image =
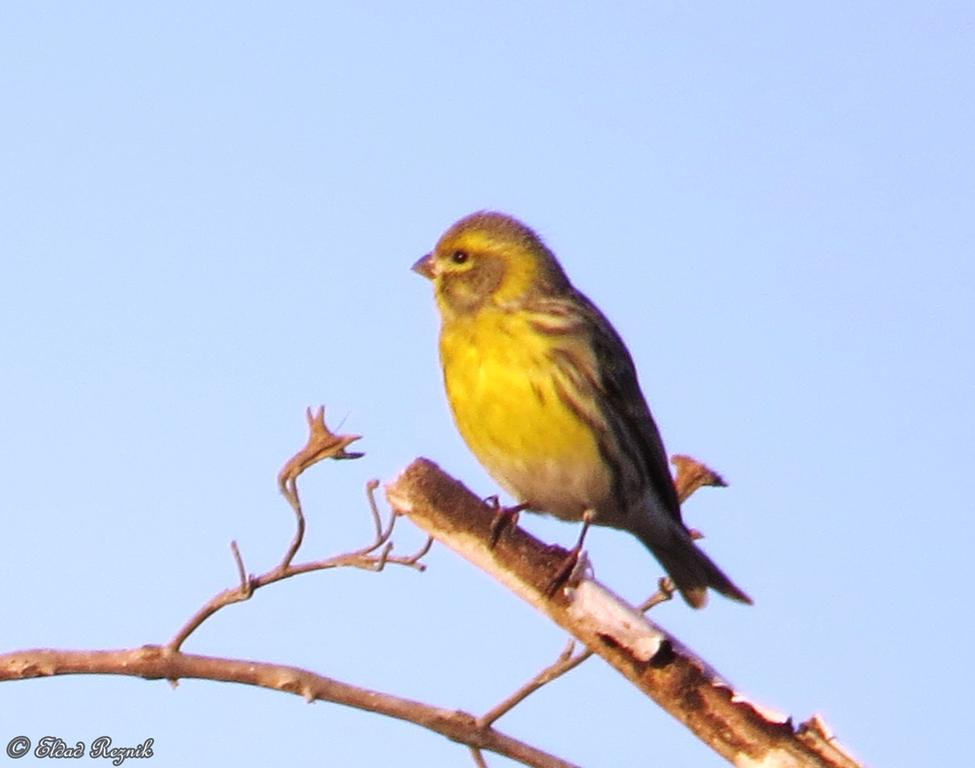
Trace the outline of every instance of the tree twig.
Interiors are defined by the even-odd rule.
[[[576,645],[575,640],[570,640],[565,648],[556,661],[542,670],[511,695],[480,717],[478,721],[479,725],[486,727],[491,725],[533,693],[577,666],[593,655],[591,650],[585,649],[577,654],[573,655]]]
[[[431,543],[428,539],[418,552],[408,555],[392,555],[387,547],[379,556],[355,553],[342,554],[320,560],[290,565],[282,571],[279,566],[266,573],[250,577],[250,590],[244,593],[239,586],[221,591],[208,600],[180,629],[167,645],[173,650],[178,650],[189,636],[210,617],[224,607],[247,600],[257,590],[270,584],[305,573],[328,570],[343,567],[353,567],[371,571],[380,571],[389,563],[413,568],[420,571],[425,570],[425,565],[418,560],[429,551]]]
[[[374,538],[369,544],[357,550],[323,559],[297,564],[293,561],[303,542],[305,530],[305,521],[297,486],[298,477],[310,467],[327,458],[340,460],[358,458],[364,454],[346,451],[349,445],[360,438],[355,435],[336,435],[329,430],[324,421],[324,407],[306,410],[309,435],[306,446],[289,460],[278,475],[279,487],[296,515],[296,531],[281,561],[271,570],[256,576],[247,575],[237,543],[232,541],[231,547],[239,575],[239,586],[220,591],[198,609],[166,645],[172,651],[178,651],[190,635],[219,610],[229,605],[248,600],[256,590],[273,583],[305,573],[342,567],[354,567],[379,572],[388,564],[401,565],[423,571],[425,567],[420,561],[432,544],[431,538],[414,554],[403,556],[393,555],[391,538],[397,517],[390,513],[388,524],[384,525],[374,495],[379,481],[371,481],[367,486],[367,496],[375,530]]]
[[[21,680],[58,675],[81,674],[106,674],[172,680],[191,678],[245,684],[302,696],[307,701],[325,701],[344,705],[413,723],[473,749],[490,751],[537,768],[577,768],[572,764],[490,727],[480,726],[475,716],[462,711],[445,709],[385,693],[357,687],[300,668],[254,661],[213,657],[174,652],[164,646],[144,646],[140,648],[99,651],[83,651],[39,649],[0,654],[0,680]]]
[[[345,451],[348,445],[360,439],[358,435],[335,435],[327,427],[324,420],[324,406],[320,406],[313,414],[311,407],[306,409],[306,418],[309,428],[309,436],[306,446],[294,455],[284,466],[278,476],[278,483],[280,489],[296,514],[296,533],[279,566],[282,571],[287,569],[302,544],[305,528],[305,520],[298,495],[297,478],[310,467],[329,457],[337,460],[359,458],[364,454]]]
[[[238,573],[240,580],[240,591],[243,599],[249,598],[252,591],[252,586],[250,578],[246,571],[240,551],[236,540],[231,540],[231,547],[234,558],[238,568]]]

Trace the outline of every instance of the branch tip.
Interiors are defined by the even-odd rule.
[[[364,453],[345,451],[348,446],[362,437],[358,435],[335,435],[327,426],[324,419],[325,413],[324,406],[320,406],[313,412],[311,407],[306,408],[306,419],[309,429],[309,436],[306,446],[293,456],[284,466],[278,476],[279,489],[287,496],[290,488],[294,488],[297,478],[311,466],[327,458],[331,458],[339,460],[360,458]]]
[[[240,592],[242,599],[248,599],[251,595],[253,591],[251,577],[247,574],[239,548],[236,540],[232,540],[230,545],[237,566],[240,583]]]
[[[726,483],[722,476],[703,463],[686,455],[675,455],[671,457],[671,462],[677,470],[677,476],[675,480],[675,484],[679,499],[682,503],[701,487],[709,486],[716,487],[727,487]]]

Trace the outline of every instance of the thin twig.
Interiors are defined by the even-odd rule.
[[[383,570],[393,547],[392,542],[388,542],[383,548],[375,565],[375,571],[379,572]]]
[[[487,764],[483,756],[481,749],[471,746],[469,748],[476,768],[488,768]]]
[[[240,580],[240,590],[242,599],[246,599],[250,597],[252,591],[250,578],[248,577],[238,545],[236,540],[231,540],[231,548],[238,568],[238,572]]]
[[[375,491],[379,484],[378,480],[371,480],[367,483],[366,490],[367,499],[374,523],[375,533],[373,541],[364,547],[349,553],[354,556],[364,556],[372,553],[390,539],[396,523],[396,514],[390,514],[388,525],[384,526],[375,496]]]
[[[640,613],[646,613],[656,606],[672,599],[676,590],[676,585],[668,575],[660,579],[658,583],[658,590],[638,606],[637,609]]]
[[[419,551],[411,555],[399,556],[391,554],[392,543],[383,541],[370,545],[367,552],[360,551],[341,554],[327,558],[303,563],[293,563],[282,569],[280,564],[266,573],[248,577],[249,589],[245,592],[238,586],[224,590],[213,596],[191,617],[169,642],[167,647],[174,651],[178,650],[189,636],[211,616],[224,607],[249,599],[254,592],[261,588],[282,580],[306,573],[345,567],[352,567],[370,571],[380,571],[388,564],[400,565],[421,571],[425,570],[425,565],[419,561],[429,550],[431,543],[429,539]],[[386,545],[379,555],[369,554],[382,544]]]
[[[279,488],[285,496],[296,515],[296,533],[279,567],[283,572],[291,563],[302,543],[305,530],[305,521],[300,502],[297,486],[297,478],[310,467],[326,458],[341,459],[352,459],[361,457],[363,453],[346,451],[347,446],[361,438],[356,435],[336,435],[329,430],[324,421],[324,406],[320,406],[314,413],[310,407],[306,409],[306,418],[309,428],[309,437],[306,445],[287,462],[278,476]]]
[[[372,479],[367,482],[366,493],[375,528],[375,533],[376,539],[381,539],[383,532],[383,528],[381,515],[378,508],[378,504],[375,497],[375,493],[380,484],[379,479]]]
[[[292,482],[282,487],[285,496],[296,515],[296,532],[279,566],[282,571],[288,568],[301,546],[305,532],[306,524],[299,497],[296,483]]]
[[[304,471],[325,458],[342,459],[358,458],[363,454],[347,452],[346,447],[360,437],[353,435],[334,435],[324,422],[324,407],[313,412],[310,408],[305,411],[310,433],[306,446],[288,461],[278,476],[278,486],[296,515],[296,531],[284,556],[278,565],[265,573],[255,576],[247,575],[236,541],[231,544],[237,566],[240,583],[238,587],[226,589],[210,598],[183,626],[166,646],[171,651],[178,651],[189,636],[211,616],[224,607],[250,598],[257,589],[300,574],[342,567],[353,567],[373,571],[382,571],[387,564],[401,565],[423,571],[426,567],[419,561],[429,550],[432,540],[428,540],[417,553],[407,556],[393,556],[391,539],[397,516],[390,513],[388,524],[384,524],[375,496],[378,480],[367,483],[367,497],[374,526],[374,539],[367,545],[357,550],[323,559],[297,564],[293,562],[303,542],[306,526],[298,491],[297,480]]]
[[[571,640],[555,662],[541,671],[517,691],[478,719],[480,725],[489,726],[538,689],[571,671],[588,659],[593,655],[593,651],[588,648],[573,656],[576,641]],[[659,589],[636,609],[644,614],[657,605],[672,599],[676,588],[670,577],[661,577],[659,584]]]
[[[416,553],[405,558],[401,564],[408,565],[416,564],[421,571],[425,570],[425,565],[419,563],[419,560],[427,554],[433,546],[434,540],[434,536],[428,536],[424,544]]]
[[[248,660],[220,658],[174,652],[163,646],[144,646],[140,648],[100,651],[83,651],[36,649],[0,654],[0,681],[28,679],[58,675],[81,674],[117,675],[150,679],[202,679],[250,685],[301,696],[307,701],[326,701],[352,707],[413,723],[466,746],[499,754],[526,765],[538,768],[576,768],[572,764],[497,730],[479,726],[475,717],[467,712],[436,707],[382,692],[361,688],[299,668]]]
[[[482,727],[488,727],[530,695],[551,681],[563,675],[580,664],[594,654],[588,648],[573,656],[576,645],[575,640],[570,640],[555,662],[542,670],[514,693],[479,718],[478,725]]]

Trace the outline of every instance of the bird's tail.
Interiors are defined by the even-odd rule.
[[[639,535],[642,541],[665,569],[688,604],[695,608],[703,608],[707,602],[707,591],[709,587],[734,600],[752,605],[752,599],[732,582],[716,564],[697,545],[684,527],[676,523],[670,525],[664,536],[658,530],[649,535]]]

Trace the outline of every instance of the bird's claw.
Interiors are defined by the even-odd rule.
[[[502,507],[497,495],[486,498],[485,502],[494,509],[495,513],[490,525],[490,548],[494,550],[502,534],[510,527],[516,527],[520,512],[527,508],[527,504],[520,504],[510,507]]]
[[[548,598],[553,597],[560,588],[572,582],[578,583],[588,565],[588,561],[583,552],[583,545],[586,535],[593,520],[593,514],[591,510],[587,510],[583,515],[583,526],[576,544],[560,564],[556,572],[546,588],[545,593]]]

